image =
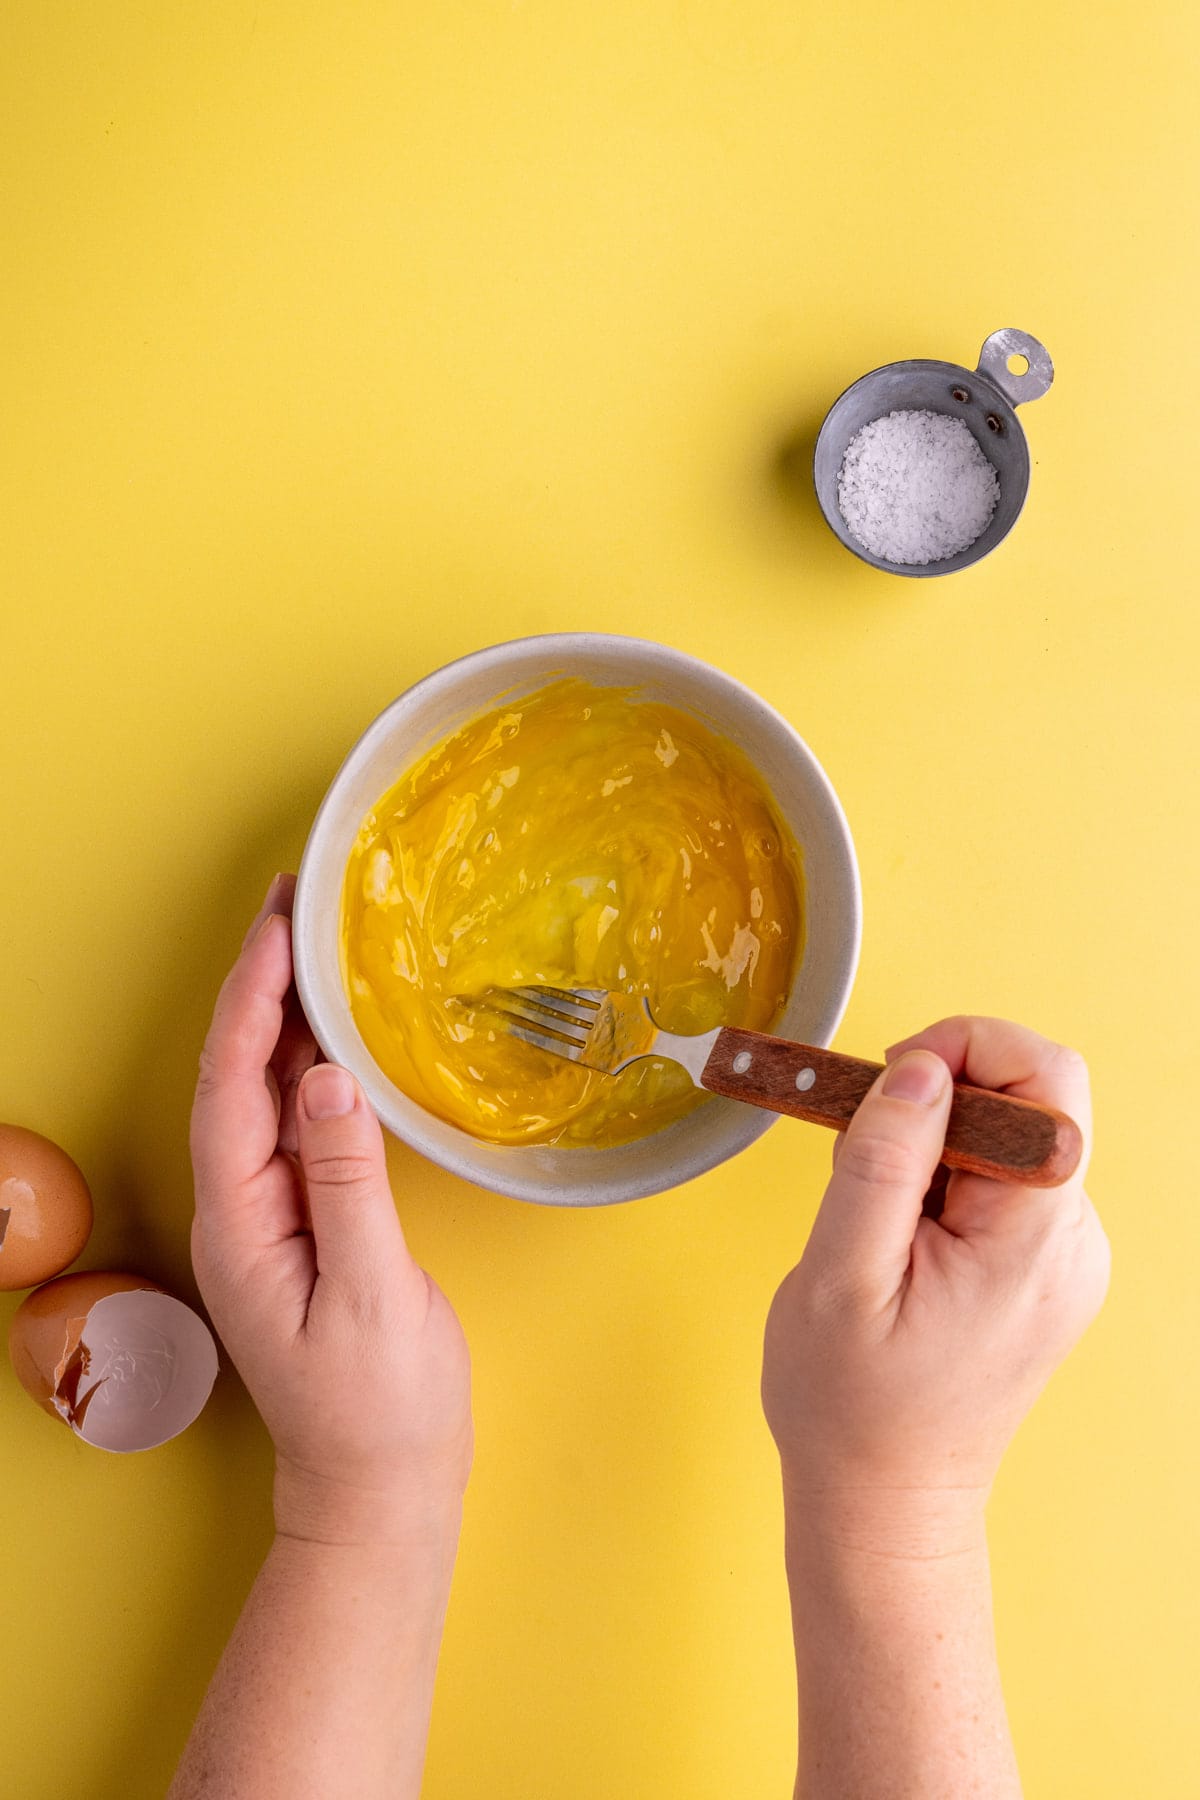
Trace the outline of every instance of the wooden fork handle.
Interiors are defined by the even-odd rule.
[[[712,1092],[838,1130],[846,1126],[885,1065],[751,1031],[728,1027],[720,1031],[700,1077],[700,1085]],[[1083,1149],[1079,1126],[1063,1113],[1000,1093],[956,1082],[942,1160],[949,1167],[1028,1186],[1056,1186],[1067,1180],[1077,1166]]]

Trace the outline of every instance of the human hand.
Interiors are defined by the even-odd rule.
[[[209,1312],[272,1437],[276,1451],[275,1518],[281,1533],[335,1542],[385,1541],[425,1524],[435,1512],[460,1503],[472,1456],[469,1354],[451,1304],[407,1250],[388,1183],[381,1128],[359,1086],[347,1072],[322,1062],[292,988],[290,915],[295,878],[277,877],[221,990],[201,1059],[191,1126],[196,1205],[191,1244],[196,1277]]]
[[[994,1019],[949,1018],[891,1048],[884,1072],[835,1146],[835,1167],[805,1252],[773,1298],[765,1335],[762,1404],[780,1452],[788,1497],[819,1533],[891,1554],[926,1554],[955,1532],[975,1529],[1006,1444],[1050,1375],[1100,1308],[1109,1278],[1108,1242],[1083,1186],[1091,1135],[1090,1085],[1082,1058],[1018,1026]],[[1033,1190],[958,1172],[950,1176],[940,1219],[921,1211],[943,1145],[953,1076],[1062,1109],[1076,1120],[1085,1137],[1078,1171],[1060,1188]]]

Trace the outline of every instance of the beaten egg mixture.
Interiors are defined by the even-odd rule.
[[[532,984],[602,988],[646,995],[662,1028],[690,1034],[725,1024],[769,1029],[784,1004],[802,944],[801,861],[758,778],[737,749],[670,705],[571,679],[482,715],[429,753],[380,799],[361,827],[348,864],[340,918],[343,975],[356,1024],[375,1061],[396,1085],[428,1110],[480,1138],[503,1144],[611,1145],[645,1135],[680,1118],[706,1099],[679,1066],[651,1056],[613,1076],[586,1070],[504,1034],[480,1002],[490,989]]]

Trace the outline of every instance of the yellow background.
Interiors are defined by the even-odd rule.
[[[9,8],[3,49],[2,514],[2,1115],[60,1139],[93,1182],[100,1218],[83,1264],[134,1266],[191,1297],[186,1130],[195,1057],[217,984],[273,870],[296,864],[315,805],[346,747],[382,705],[433,666],[489,641],[549,629],[604,628],[676,643],[742,678],[794,722],[829,770],[854,828],[866,896],[863,960],[839,1044],[865,1054],[950,1009],[1014,1015],[1084,1048],[1093,1064],[1100,1122],[1092,1188],[1116,1249],[1110,1303],[1011,1450],[992,1508],[998,1625],[1011,1716],[1031,1800],[1181,1800],[1196,1793],[1195,1264],[1196,779],[1196,29],[1189,0],[795,6],[776,0],[498,0],[436,5],[229,0],[193,7],[101,3]],[[757,1405],[760,1330],[772,1289],[801,1249],[828,1169],[825,1134],[783,1122],[736,1162],[677,1192],[606,1212],[547,1211],[478,1192],[395,1149],[394,1184],[412,1244],[458,1304],[474,1351],[479,1448],[430,1741],[428,1800],[758,1800],[791,1792],[794,1708],[774,1456]],[[92,1452],[36,1410],[1,1369],[3,1790],[15,1800],[140,1800],[161,1794],[269,1532],[267,1442],[232,1372],[186,1437],[137,1459]],[[887,578],[850,557],[821,522],[804,470],[826,406],[861,371],[910,354],[974,363],[985,334],[1008,324],[1042,337],[1058,367],[1052,393],[1022,414],[1035,463],[1027,513],[991,560],[942,582]]]

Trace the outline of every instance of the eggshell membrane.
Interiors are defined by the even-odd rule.
[[[20,1126],[0,1125],[0,1292],[32,1287],[56,1276],[79,1255],[87,1243],[93,1220],[92,1200],[86,1180],[75,1162],[55,1143],[36,1132]]]
[[[180,1433],[203,1409],[219,1368],[215,1343],[205,1324],[191,1309],[143,1278],[123,1273],[89,1272],[59,1278],[29,1295],[13,1317],[8,1341],[16,1375],[37,1403],[91,1445],[121,1453],[156,1447]]]

